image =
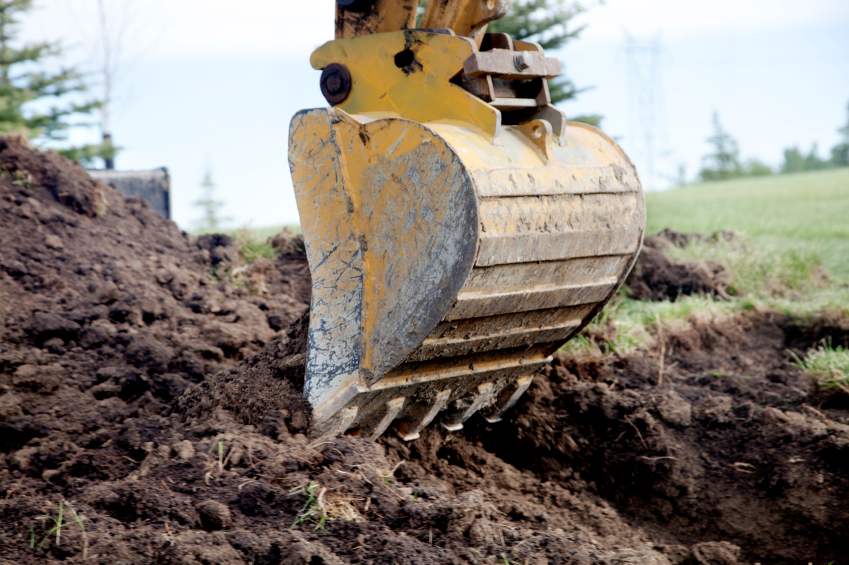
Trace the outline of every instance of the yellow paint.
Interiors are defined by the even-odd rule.
[[[307,397],[313,406],[317,433],[337,433],[346,413],[355,427],[392,399],[406,397],[399,417],[430,412],[411,407],[417,394],[427,401],[466,393],[483,375],[509,387],[536,368],[613,295],[633,262],[645,225],[645,205],[636,170],[615,142],[589,125],[570,123],[554,136],[547,121],[501,126],[501,112],[450,82],[477,47],[471,39],[412,30],[335,40],[315,50],[310,61],[317,70],[332,62],[346,65],[354,82],[348,98],[334,108],[306,112],[293,119],[290,137],[290,162],[314,284],[307,369]],[[405,53],[411,63],[402,68],[395,64],[396,55]],[[450,357],[438,350],[434,343],[453,347]]]
[[[397,287],[386,287],[386,273],[394,268],[403,276],[405,265],[418,265],[422,259],[435,251],[427,246],[432,228],[423,224],[427,215],[423,208],[432,208],[433,215],[428,222],[439,224],[443,222],[442,215],[452,210],[447,207],[434,206],[434,202],[449,201],[456,190],[457,181],[452,179],[459,171],[449,165],[456,160],[449,147],[429,130],[404,120],[362,121],[338,111],[341,120],[335,127],[336,143],[350,150],[340,153],[351,189],[349,193],[354,209],[351,218],[355,232],[362,235],[369,249],[363,256],[362,351],[362,369],[378,372],[374,356],[381,351],[381,344],[373,341],[398,304],[387,298],[388,294],[396,292],[404,281],[399,278]],[[419,170],[421,177],[409,178],[400,172],[406,167],[430,167],[430,170]],[[389,241],[392,249],[401,249],[402,256],[380,252]],[[414,217],[417,223],[404,222],[405,217]]]
[[[468,38],[437,34],[415,30],[406,30],[331,41],[318,48],[311,56],[311,66],[320,70],[332,62],[347,66],[352,78],[352,89],[347,98],[336,106],[349,114],[360,114],[372,112],[392,112],[404,118],[423,123],[439,120],[453,120],[467,127],[482,131],[486,140],[490,141],[498,136],[501,119],[499,111],[458,86],[450,83],[450,79],[463,70],[463,63],[477,48],[474,42]],[[396,55],[406,51],[413,53],[415,63],[400,69],[395,62]]]
[[[346,386],[359,379],[359,371],[344,368],[357,365],[358,355],[355,345],[361,332],[358,298],[362,294],[361,283],[362,264],[356,228],[351,222],[339,221],[347,216],[354,191],[344,163],[344,155],[340,155],[334,144],[329,142],[332,137],[332,115],[324,110],[297,115],[293,120],[290,136],[290,162],[292,166],[293,183],[297,188],[297,201],[302,224],[311,228],[305,230],[304,237],[308,252],[313,283],[311,305],[312,317],[317,320],[332,320],[334,333],[315,334],[307,359],[308,370],[318,373],[334,370],[333,379]],[[307,382],[306,392],[308,396],[318,397],[321,386]]]

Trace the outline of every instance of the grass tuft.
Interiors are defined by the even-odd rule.
[[[311,522],[317,525],[312,530],[325,529],[325,524],[328,517],[322,506],[321,502],[326,489],[319,490],[319,484],[311,480],[307,485],[292,490],[289,494],[300,494],[305,496],[305,502],[301,509],[297,518],[290,528],[294,528],[307,522]]]
[[[64,504],[61,500],[58,505],[57,518],[48,514],[40,517],[41,519],[50,520],[54,524],[43,538],[39,544],[35,546],[35,538],[34,531],[31,527],[30,548],[36,551],[41,550],[48,542],[55,532],[55,544],[60,546],[62,529],[75,525],[77,525],[81,531],[83,540],[82,556],[85,561],[87,554],[88,544],[87,533],[81,516],[68,504],[68,508],[75,518],[71,521],[65,521]]]
[[[686,331],[696,322],[705,322],[729,316],[741,310],[741,304],[737,301],[718,300],[712,297],[692,296],[685,296],[675,302],[665,301],[645,301],[619,297],[612,301],[600,315],[578,336],[565,345],[562,351],[574,353],[603,354],[615,353],[626,355],[642,349],[654,346],[661,329],[664,333]]]
[[[810,350],[804,359],[800,359],[795,353],[791,352],[795,360],[795,364],[807,373],[813,375],[822,386],[836,387],[849,394],[849,350],[841,346],[833,347],[830,339],[826,344]]]
[[[305,502],[297,518],[290,528],[294,528],[308,522],[315,524],[314,530],[324,530],[327,521],[341,518],[350,521],[364,521],[363,516],[354,504],[355,499],[333,493],[328,493],[328,489],[311,480],[304,486],[292,490],[290,494],[301,494],[305,496]]]
[[[268,238],[259,237],[252,231],[247,228],[243,228],[236,231],[234,235],[234,243],[245,264],[249,264],[259,258],[264,258],[270,260],[274,260],[278,254],[278,250],[274,248]]]

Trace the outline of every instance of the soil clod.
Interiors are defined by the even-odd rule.
[[[692,261],[685,263],[679,263],[671,259],[664,253],[664,249],[674,246],[685,247],[692,241],[703,239],[700,234],[684,234],[667,229],[654,236],[646,237],[636,263],[626,282],[629,297],[640,300],[676,300],[682,296],[694,295],[728,297],[726,291],[728,286],[727,275],[723,266],[711,261]]]

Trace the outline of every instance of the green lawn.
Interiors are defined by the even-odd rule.
[[[624,353],[652,345],[660,326],[670,329],[687,327],[692,320],[727,316],[748,309],[774,308],[801,319],[825,310],[849,311],[849,168],[836,170],[700,184],[646,195],[648,214],[647,234],[654,234],[666,227],[683,232],[697,232],[707,235],[717,231],[734,231],[738,234],[728,242],[724,238],[702,240],[683,249],[674,248],[666,252],[678,261],[709,260],[725,265],[731,298],[689,296],[674,302],[652,302],[629,299],[622,292],[589,327],[602,333],[611,322],[617,330],[604,347]],[[584,335],[566,345],[566,349],[579,350],[597,347]],[[832,355],[843,359],[848,353],[841,351]]]
[[[679,231],[709,233],[719,230],[735,230],[757,241],[759,245],[773,253],[785,254],[793,250],[803,253],[817,253],[830,273],[839,278],[849,281],[849,168],[833,170],[754,178],[689,186],[669,191],[648,193],[646,197],[648,212],[647,234],[653,234],[666,227]]]

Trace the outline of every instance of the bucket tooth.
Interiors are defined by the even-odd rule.
[[[519,399],[528,389],[532,381],[532,375],[528,375],[520,378],[512,384],[504,388],[501,392],[493,405],[480,412],[489,423],[495,423],[501,421],[503,414],[515,405]]]
[[[361,427],[360,431],[360,435],[367,437],[372,440],[375,440],[385,432],[395,419],[403,408],[406,398],[402,396],[393,399],[388,402],[365,421]]]
[[[458,431],[463,428],[463,423],[482,407],[487,401],[491,400],[494,392],[494,383],[488,382],[480,385],[473,389],[470,394],[458,400],[454,404],[454,410],[449,412],[442,418],[441,424],[447,431]]]
[[[408,442],[419,438],[421,430],[426,427],[447,404],[451,393],[451,389],[446,389],[439,392],[431,403],[421,403],[413,407],[407,417],[398,426],[398,432],[401,438]]]

